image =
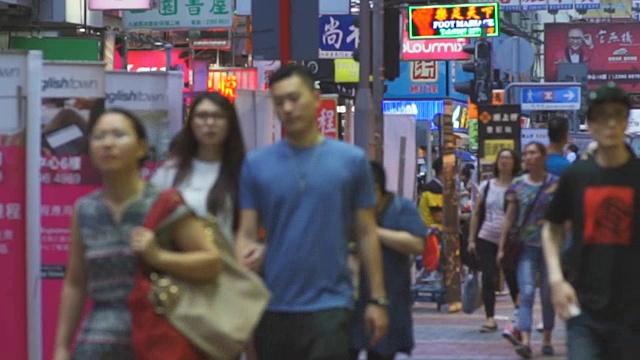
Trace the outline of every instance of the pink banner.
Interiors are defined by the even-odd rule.
[[[92,10],[147,10],[151,8],[151,0],[89,0],[89,9]]]
[[[51,359],[54,348],[55,334],[58,318],[58,310],[65,271],[68,260],[68,253],[71,219],[77,199],[96,189],[102,180],[92,165],[88,153],[86,126],[90,118],[100,113],[104,107],[104,98],[43,98],[42,104],[43,131],[40,168],[41,190],[41,247],[43,350],[44,359]]]
[[[2,358],[11,359],[27,359],[27,351],[26,292],[26,268],[25,191],[25,149],[23,145],[6,145],[4,141],[6,137],[2,136],[2,144],[0,144],[0,271],[6,279],[11,279],[4,282],[0,294],[0,318],[4,324],[0,329],[0,348],[2,348]],[[23,132],[17,135],[22,139]]]

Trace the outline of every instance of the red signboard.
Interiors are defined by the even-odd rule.
[[[320,105],[317,112],[318,126],[319,130],[325,137],[334,138],[338,138],[339,136],[338,116],[337,109],[337,97],[323,97],[320,101]]]
[[[126,70],[132,72],[165,71],[167,63],[167,54],[165,50],[130,50],[127,54],[127,63]],[[189,73],[190,72],[188,50],[177,49],[173,49],[171,53],[171,65],[181,69],[184,74],[184,87],[183,91],[189,91],[190,78]],[[119,70],[124,68],[121,57],[118,51],[114,52],[114,69]]]
[[[469,39],[465,38],[447,38],[428,40],[410,40],[408,32],[408,20],[406,15],[406,11],[403,11],[403,19],[404,23],[403,30],[401,59],[405,61],[424,60],[467,60],[471,56],[463,51],[463,46],[469,43]]]
[[[209,69],[207,76],[207,90],[210,92],[216,91],[233,101],[237,98],[237,90],[256,90],[258,86],[258,82],[257,69],[253,68],[223,68],[219,69]]]
[[[628,91],[636,92],[640,90],[640,69],[637,64],[640,56],[640,24],[608,23],[554,23],[545,25],[545,39],[554,39],[554,41],[545,41],[545,80],[549,82],[558,81],[582,81],[585,75],[591,88],[613,81]]]

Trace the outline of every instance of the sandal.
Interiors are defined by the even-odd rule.
[[[490,333],[495,332],[499,329],[498,328],[497,324],[493,326],[490,326],[486,324],[483,324],[480,329],[480,333]]]
[[[530,346],[521,344],[521,345],[516,346],[516,348],[515,350],[518,355],[525,359],[531,359],[532,357],[532,351]]]

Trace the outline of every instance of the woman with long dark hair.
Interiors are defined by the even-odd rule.
[[[507,210],[498,248],[497,260],[500,265],[505,255],[505,245],[513,226],[517,231],[517,239],[509,241],[519,241],[523,247],[517,263],[517,276],[520,294],[519,320],[518,325],[522,335],[522,342],[516,345],[516,352],[523,358],[532,358],[531,339],[531,333],[537,274],[540,274],[541,288],[540,293],[544,328],[542,354],[547,355],[553,355],[554,350],[551,344],[554,325],[555,315],[551,300],[546,266],[543,256],[541,244],[541,223],[557,186],[558,177],[549,173],[545,168],[546,154],[546,148],[542,143],[532,142],[525,147],[523,157],[527,173],[514,179],[506,194]]]
[[[228,241],[232,241],[238,212],[236,204],[238,184],[241,166],[245,156],[245,146],[236,109],[227,98],[216,92],[202,94],[195,98],[190,107],[186,123],[179,137],[171,157],[152,177],[151,182],[160,188],[176,187],[180,190],[186,202],[198,216],[206,217],[210,214],[216,215]]]
[[[500,272],[496,261],[498,250],[498,245],[505,219],[505,208],[504,203],[505,193],[511,184],[513,178],[521,171],[519,158],[513,149],[501,149],[497,155],[494,170],[494,178],[484,181],[480,186],[471,221],[468,248],[469,253],[476,255],[479,269],[482,273],[482,291],[486,318],[486,322],[479,330],[484,333],[495,332],[498,328],[495,318],[496,286],[498,277]],[[518,286],[515,271],[503,269],[505,277],[514,305],[518,309]]]

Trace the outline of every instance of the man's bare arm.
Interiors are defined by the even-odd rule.
[[[383,267],[381,251],[381,244],[377,234],[377,226],[375,221],[374,208],[368,208],[366,209],[359,209],[356,214],[356,235],[359,241],[358,247],[360,256],[362,260],[368,275],[369,285],[371,292],[371,297],[376,298],[386,298],[386,294],[384,286]]]

